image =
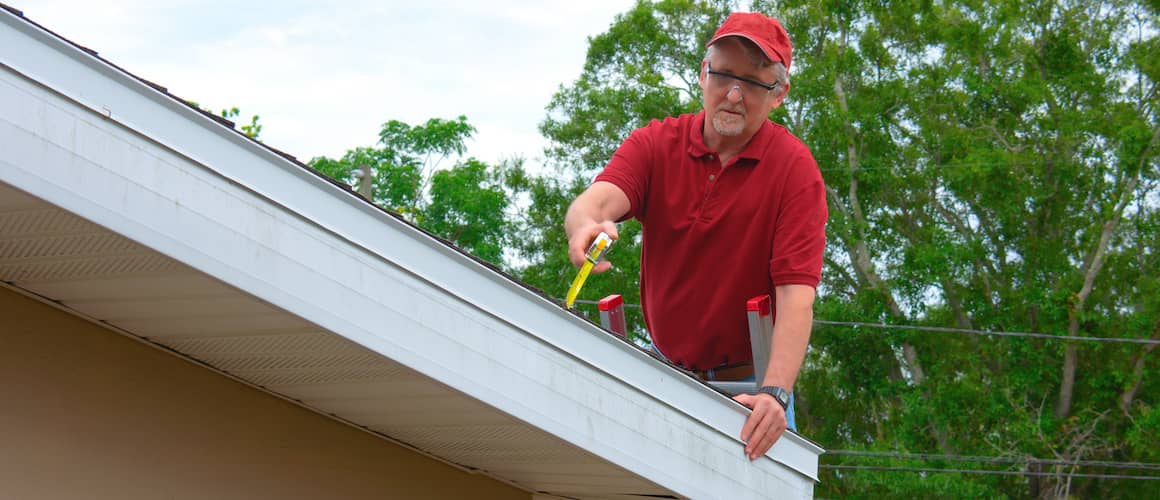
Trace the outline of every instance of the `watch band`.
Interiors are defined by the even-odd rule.
[[[758,389],[756,393],[765,393],[772,396],[778,404],[782,406],[783,410],[788,411],[788,407],[790,394],[786,389],[775,386],[763,386]]]

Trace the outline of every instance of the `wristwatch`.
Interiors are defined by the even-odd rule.
[[[765,393],[770,395],[782,406],[783,410],[788,411],[790,395],[789,391],[785,390],[784,388],[773,386],[763,386],[757,390],[757,393]]]

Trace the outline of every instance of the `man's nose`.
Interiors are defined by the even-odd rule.
[[[743,96],[743,91],[740,85],[734,85],[728,90],[726,95],[727,99],[733,102],[738,102],[742,100]]]

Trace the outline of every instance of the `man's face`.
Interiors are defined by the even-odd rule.
[[[700,82],[703,92],[703,104],[714,131],[722,137],[742,137],[747,139],[757,132],[770,112],[781,104],[786,90],[780,86],[772,90],[761,86],[775,83],[776,73],[772,64],[761,69],[745,51],[741,41],[733,36],[718,41],[709,58],[702,62]]]

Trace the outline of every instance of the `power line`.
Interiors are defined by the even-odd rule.
[[[957,328],[946,327],[858,322],[835,321],[814,319],[814,325],[862,327],[872,328],[947,333],[958,333],[978,335],[1035,338],[1054,340],[1066,340],[1098,342],[1129,343],[1151,345],[1160,344],[1160,339],[1105,337],[1062,335],[1028,332],[1021,332]],[[575,300],[576,303],[595,305],[598,301],[584,300]],[[638,304],[623,303],[625,308],[640,308]]]
[[[1146,344],[1160,344],[1160,339],[1099,337],[1085,336],[1061,335],[1027,332],[1015,332],[928,326],[906,325],[897,325],[878,323],[852,322],[820,320],[814,320],[814,324],[837,326],[868,327],[872,328],[951,333],[959,333],[981,335],[1040,338],[1058,340],[1068,340],[1102,342],[1112,342]]]
[[[917,172],[927,170],[964,168],[983,167],[1026,166],[1039,166],[1044,165],[1044,161],[1007,161],[1003,162],[976,162],[945,164],[914,166],[910,165],[902,166],[859,166],[854,171],[903,170],[910,172]],[[818,169],[823,172],[847,172],[851,169],[847,167],[827,167]],[[1118,161],[1134,162],[1145,158],[1137,157],[1116,159]]]
[[[942,473],[1029,476],[1051,476],[1064,475],[1068,477],[1079,478],[1112,479],[1139,480],[1160,480],[1160,476],[1147,476],[1131,475],[1084,473],[1060,473],[1033,471],[1017,471],[974,469],[933,468],[851,465],[819,465],[820,469],[847,470],[890,471],[901,472]]]
[[[882,452],[851,450],[826,450],[825,455],[863,457],[928,460],[940,460],[966,462],[999,463],[1056,465],[1071,466],[1104,467],[1149,470],[1160,470],[1160,463],[1075,460],[1049,459],[1040,459],[1032,457],[997,457],[916,453]]]
[[[909,166],[860,166],[855,169],[856,172],[862,171],[897,170],[907,169],[908,171],[915,172],[925,170],[962,168],[981,167],[1018,166],[1029,166],[1042,165],[1044,162],[984,162],[928,165],[915,167]],[[851,169],[847,167],[827,167],[825,168],[819,168],[819,171],[826,172],[847,172]]]

